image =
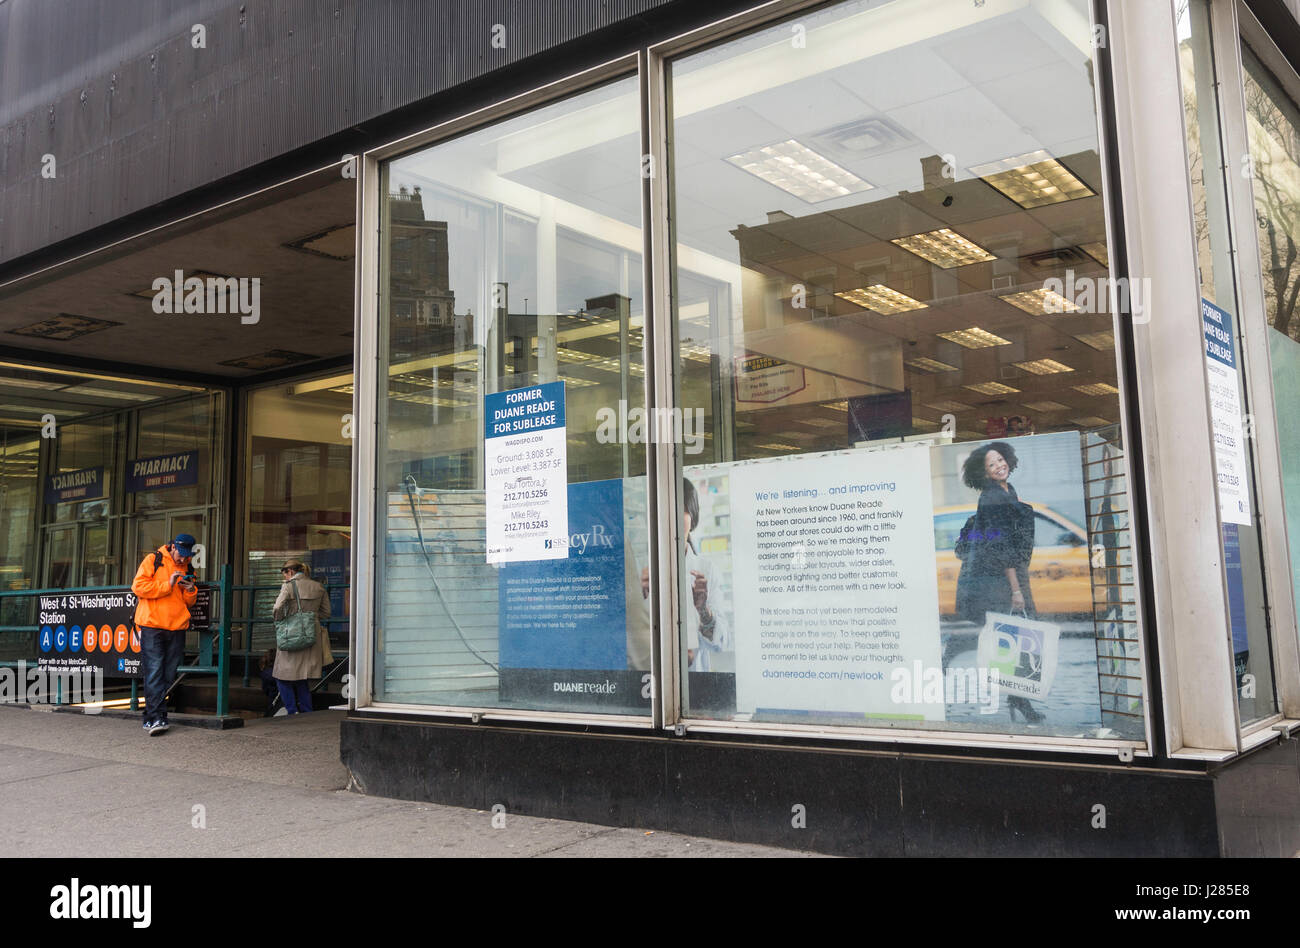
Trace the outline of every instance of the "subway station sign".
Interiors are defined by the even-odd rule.
[[[104,496],[104,466],[59,473],[48,476],[46,480],[45,503],[52,504],[98,499]]]
[[[129,462],[125,484],[128,493],[165,489],[196,484],[198,480],[199,454],[198,450],[133,460]]]

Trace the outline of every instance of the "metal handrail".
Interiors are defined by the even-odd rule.
[[[220,611],[220,618],[214,631],[217,647],[216,665],[182,666],[187,672],[212,673],[217,674],[217,716],[225,716],[229,710],[229,672],[231,625],[230,617],[233,610],[233,570],[231,564],[223,564],[220,568],[218,580],[197,582],[196,585],[213,589]],[[130,588],[119,584],[110,586],[60,588],[46,588],[0,591],[0,599],[25,597],[58,596],[86,593],[99,593]],[[0,631],[7,632],[40,631],[41,623],[28,626],[0,626]],[[132,710],[138,710],[138,678],[131,678]],[[199,655],[205,651],[201,644]],[[0,663],[8,666],[15,663]]]
[[[251,666],[255,656],[259,655],[263,650],[252,648],[252,627],[258,625],[265,626],[274,624],[275,619],[241,615],[231,617],[231,625],[248,625],[245,647],[231,650],[231,656],[241,656],[244,660],[243,684],[246,688],[251,685]],[[240,584],[233,587],[233,591],[251,593],[277,591],[282,588],[281,582],[270,584]],[[321,679],[313,689],[314,692],[331,677],[338,668],[347,663],[348,659],[346,655],[337,659],[327,674],[323,674]],[[350,620],[346,615],[317,621],[326,626],[346,625]],[[331,587],[326,586],[327,593]]]
[[[225,715],[229,709],[229,676],[231,659],[237,655],[244,659],[243,686],[251,685],[251,661],[262,650],[253,648],[253,626],[274,624],[274,619],[245,615],[233,615],[235,593],[256,594],[280,589],[282,584],[234,584],[232,564],[222,564],[217,581],[201,581],[197,585],[212,588],[220,606],[220,621],[208,630],[217,636],[217,661],[212,664],[181,665],[181,674],[216,674],[218,679],[217,715]],[[124,585],[32,589],[0,591],[0,599],[97,593],[128,588]],[[341,668],[349,663],[345,654],[331,665],[312,690],[317,691]],[[246,627],[247,633],[244,647],[236,650],[231,645],[233,629],[237,625]],[[39,632],[42,624],[0,626],[0,632]],[[342,616],[321,620],[323,626],[331,627],[348,624],[350,617]],[[137,710],[139,678],[131,680],[132,696],[132,710]],[[201,640],[197,660],[206,653],[211,654]],[[17,667],[17,661],[0,661],[0,667]],[[252,595],[247,605],[252,608]]]

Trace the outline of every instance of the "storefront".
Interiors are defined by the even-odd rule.
[[[1291,405],[1300,199],[1300,79],[1247,5],[933,0],[764,5],[365,153],[360,170],[355,502],[353,709],[343,731],[343,759],[367,791],[520,812],[719,833],[750,839],[853,852],[1239,852],[1246,824],[1271,827],[1259,851],[1296,850],[1296,828],[1273,809],[1300,801],[1295,729],[1300,723],[1300,665],[1288,519],[1296,523]],[[1290,773],[1246,820],[1226,813],[1261,761]],[[1095,803],[1112,811],[1110,834],[1097,834]],[[816,810],[825,822],[805,831],[797,814]]]
[[[0,215],[0,573],[9,588],[125,582],[137,557],[183,529],[205,543],[207,569],[230,563],[261,626],[238,643],[249,660],[272,640],[266,622],[282,556],[303,556],[328,577],[351,644],[340,756],[365,793],[858,854],[1292,854],[1300,849],[1300,421],[1300,12],[1284,0],[718,0],[623,0],[567,5],[390,5],[341,0],[326,9],[181,1],[169,24],[128,9],[102,28],[121,63],[86,65],[69,49],[55,5],[0,6],[15,87],[0,203],[42,212]],[[260,286],[260,313],[155,311],[150,286],[175,272]],[[76,408],[47,440],[42,417],[57,398]],[[196,47],[181,22],[203,21],[213,42]]]

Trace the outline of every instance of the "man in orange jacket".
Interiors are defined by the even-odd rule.
[[[196,539],[189,534],[178,534],[172,542],[144,558],[130,587],[138,600],[135,618],[140,634],[146,703],[143,727],[150,736],[168,731],[166,693],[174,681],[183,654],[186,634],[190,623],[190,608],[196,600],[197,592],[191,560]]]

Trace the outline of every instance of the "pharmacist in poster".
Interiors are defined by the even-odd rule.
[[[712,670],[712,655],[731,649],[731,625],[723,610],[718,607],[712,592],[719,587],[717,574],[711,558],[700,553],[691,534],[700,521],[700,508],[697,489],[689,479],[683,478],[683,500],[684,514],[683,535],[685,539],[684,574],[691,581],[687,587],[689,600],[685,609],[686,646],[690,671],[708,672]]]

